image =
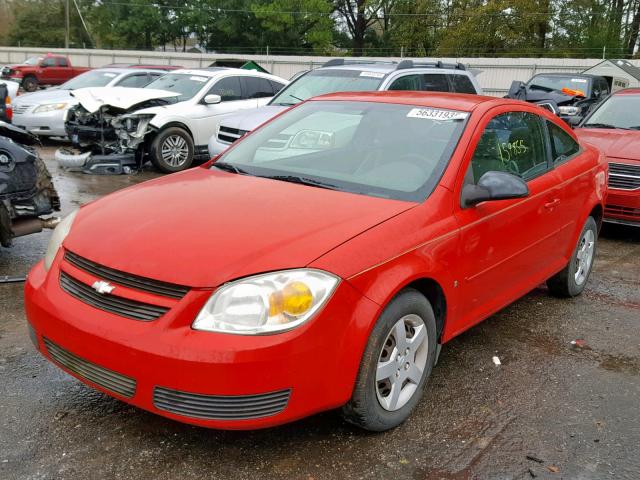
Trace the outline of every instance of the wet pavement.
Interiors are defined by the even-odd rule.
[[[474,479],[639,479],[640,471],[640,230],[606,225],[600,243],[594,271],[584,296],[569,300],[551,298],[543,286],[446,345],[423,400],[409,421],[395,430],[381,434],[366,433],[342,422],[337,412],[327,412],[283,427],[251,432],[222,432],[184,425],[131,407],[90,389],[44,360],[30,344],[25,324],[21,285],[0,285],[0,478],[5,479],[245,479],[290,479],[379,478],[467,480]],[[64,213],[97,197],[158,175],[152,171],[132,176],[104,177],[59,172],[52,161],[53,147],[42,149],[62,198]],[[44,254],[50,231],[18,239],[12,249],[0,249],[0,275],[22,275]],[[502,366],[494,366],[492,356],[499,356]]]

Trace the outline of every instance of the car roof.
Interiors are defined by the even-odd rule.
[[[640,95],[640,88],[627,88],[614,92],[613,95]]]
[[[311,71],[338,70],[363,71],[387,74],[394,72],[409,72],[417,70],[424,71],[426,70],[435,73],[457,74],[468,75],[468,71],[466,70],[451,68],[446,68],[431,66],[426,66],[417,64],[412,67],[398,69],[398,64],[394,62],[381,62],[377,63],[352,63],[341,65],[329,66],[317,68]]]
[[[161,70],[154,68],[136,68],[114,67],[108,67],[104,68],[97,68],[89,71],[94,71],[115,73],[119,74],[128,73],[137,73],[154,72],[167,73]]]
[[[538,76],[550,76],[567,77],[588,78],[586,79],[593,78],[602,78],[598,75],[579,73],[575,73],[567,72],[563,73],[559,72],[552,72],[546,73],[542,72],[544,73],[539,73],[535,74],[532,78]]]
[[[224,73],[239,73],[243,75],[250,76],[265,77],[263,78],[284,80],[272,74],[265,73],[253,70],[223,67],[208,67],[204,68],[184,69],[173,70],[166,73],[177,74],[185,74],[202,76],[212,78],[219,76]]]
[[[532,105],[520,101],[494,97],[477,95],[435,92],[393,91],[378,91],[376,92],[346,92],[333,93],[312,98],[310,101],[339,101],[366,102],[398,104],[402,104],[436,108],[451,109],[472,112],[479,104],[493,103],[495,106],[508,104],[519,105]]]

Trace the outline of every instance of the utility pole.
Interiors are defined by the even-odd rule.
[[[65,5],[65,22],[66,26],[65,33],[65,49],[69,49],[70,29],[70,0],[66,0]]]

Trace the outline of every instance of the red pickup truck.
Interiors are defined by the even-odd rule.
[[[39,86],[46,85],[59,85],[80,74],[90,70],[90,68],[84,67],[73,67],[68,57],[49,53],[40,57],[31,57],[21,64],[5,66],[2,70],[2,78],[14,80],[20,82],[23,89],[28,92],[34,92]]]

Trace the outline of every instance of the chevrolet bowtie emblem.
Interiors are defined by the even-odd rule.
[[[109,283],[101,280],[97,281],[92,284],[92,288],[101,294],[109,294],[116,288]]]

